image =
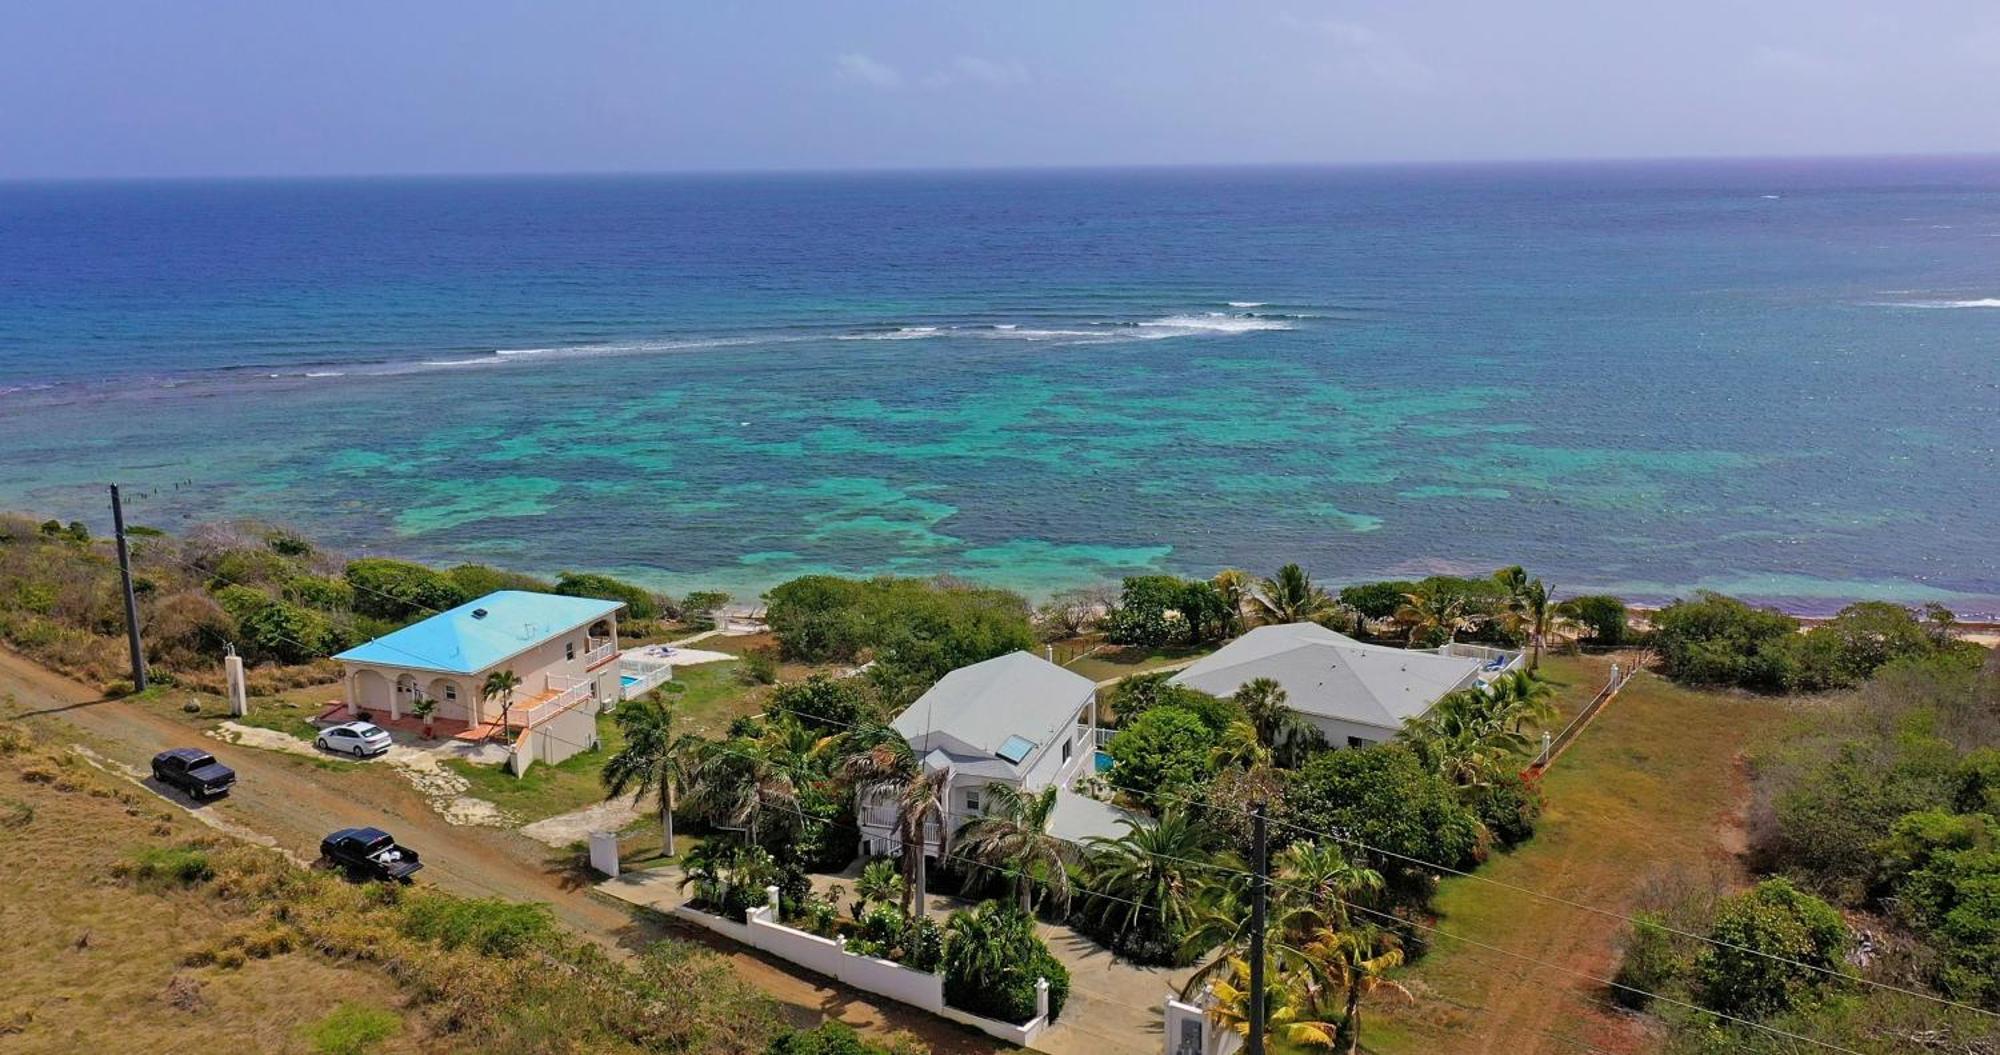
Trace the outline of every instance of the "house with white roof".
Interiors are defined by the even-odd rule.
[[[1078,776],[1092,772],[1097,716],[1095,683],[1027,652],[1015,652],[951,671],[890,723],[922,761],[927,772],[950,772],[944,795],[945,831],[927,833],[926,855],[940,856],[940,834],[948,836],[987,807],[991,785],[1004,783],[1027,792],[1060,788],[1051,830],[1069,839],[1122,835],[1121,812],[1068,789]],[[864,799],[859,805],[864,854],[900,854],[902,847],[892,803]]]
[[[1316,725],[1331,746],[1364,746],[1392,739],[1409,719],[1423,715],[1443,697],[1456,690],[1482,686],[1521,663],[1521,652],[1454,643],[1435,650],[1415,650],[1365,643],[1312,622],[1259,626],[1172,676],[1169,682],[1226,698],[1252,679],[1269,678],[1284,688],[1289,707]]]
[[[510,590],[492,593],[335,655],[342,666],[346,711],[351,718],[364,712],[396,721],[407,715],[418,698],[436,702],[435,721],[462,724],[470,731],[497,725],[502,719],[503,699],[482,700],[482,689],[489,674],[508,669],[520,679],[507,708],[506,726],[522,730],[542,726],[573,710],[592,716],[592,723],[566,722],[579,727],[566,736],[551,731],[549,747],[582,738],[570,753],[588,746],[598,704],[614,704],[622,694],[616,621],[623,602]]]

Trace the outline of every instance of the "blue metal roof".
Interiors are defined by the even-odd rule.
[[[590,623],[625,607],[621,602],[510,590],[494,592],[336,655],[337,660],[464,674],[476,674],[539,644]]]

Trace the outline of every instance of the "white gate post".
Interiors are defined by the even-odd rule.
[[[589,837],[589,852],[591,868],[611,878],[617,878],[620,874],[618,838],[615,832],[593,831]]]
[[[241,717],[247,715],[247,686],[243,660],[236,652],[233,644],[229,646],[225,661],[226,686],[231,716]]]

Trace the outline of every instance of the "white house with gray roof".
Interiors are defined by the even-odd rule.
[[[1071,781],[1092,770],[1097,719],[1095,683],[1027,652],[1015,652],[949,672],[891,722],[930,772],[949,771],[945,805],[947,835],[981,813],[990,800],[989,786],[1001,782],[1034,793],[1053,786],[1061,789],[1051,828],[1056,835],[1072,839],[1123,834],[1120,811],[1068,790]],[[863,800],[859,805],[864,854],[900,853],[901,843],[891,803]],[[926,855],[937,856],[941,850],[937,831],[929,833]]]
[[[1288,706],[1312,722],[1333,746],[1363,746],[1392,739],[1409,719],[1423,715],[1445,695],[1460,689],[1482,686],[1521,663],[1520,652],[1455,643],[1436,650],[1415,650],[1365,643],[1314,623],[1259,626],[1174,675],[1170,682],[1217,696],[1228,696],[1253,679],[1269,677],[1285,689]]]

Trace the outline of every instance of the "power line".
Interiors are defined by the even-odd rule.
[[[1280,819],[1275,822],[1284,827],[1311,835],[1328,838],[1391,858],[1454,875],[1492,884],[1500,887],[1574,908],[1637,925],[1640,921],[1620,913],[1486,877],[1470,872],[1377,847],[1337,832],[1320,830]],[[1991,1017],[2000,1017],[1991,1011],[1919,991],[1863,978],[1859,978],[1825,968],[1661,924],[1645,921],[1645,925],[1652,926],[1681,936],[1778,962],[1800,969],[1812,971],[1837,978],[1928,1000],[1939,1004],[1973,1012]],[[1654,994],[1542,961],[1534,961],[1590,980],[1639,993],[1670,1003],[1679,1004],[1733,1021],[1782,1034],[1783,1032],[1746,1020],[1736,1019],[1721,1012]],[[1147,793],[1173,798],[1183,803],[1190,803],[1219,811],[1236,813],[1241,816],[1254,817],[1253,813],[1237,808],[1231,808],[1183,796],[1176,796],[1154,789],[1150,792],[1106,781],[1108,786],[1133,793]],[[348,585],[388,600],[437,615],[443,611],[425,604],[396,596],[361,584]],[[158,554],[166,559],[224,582],[253,589],[255,588],[176,557]],[[383,642],[378,638],[376,644],[409,657],[425,667],[438,667],[438,661]],[[535,732],[570,746],[586,749],[591,745],[579,744],[544,729]],[[1410,921],[1402,921],[1411,926],[1433,930],[1445,936],[1476,945],[1481,943]],[[284,635],[272,635],[311,653],[319,650]],[[861,728],[857,723],[828,721],[824,724],[850,729]],[[1199,867],[1216,868],[1209,862],[1181,861]],[[1526,959],[1530,958],[1496,947],[1493,951]],[[1344,904],[1363,912],[1372,911],[1342,900]],[[1082,850],[1083,845],[1070,840],[1061,840]],[[835,823],[822,818],[811,818],[825,823]],[[1813,1043],[1822,1043],[1809,1038],[1797,1037]],[[1845,1051],[1831,1045],[1822,1045]],[[1399,916],[1387,918],[1400,920]]]

